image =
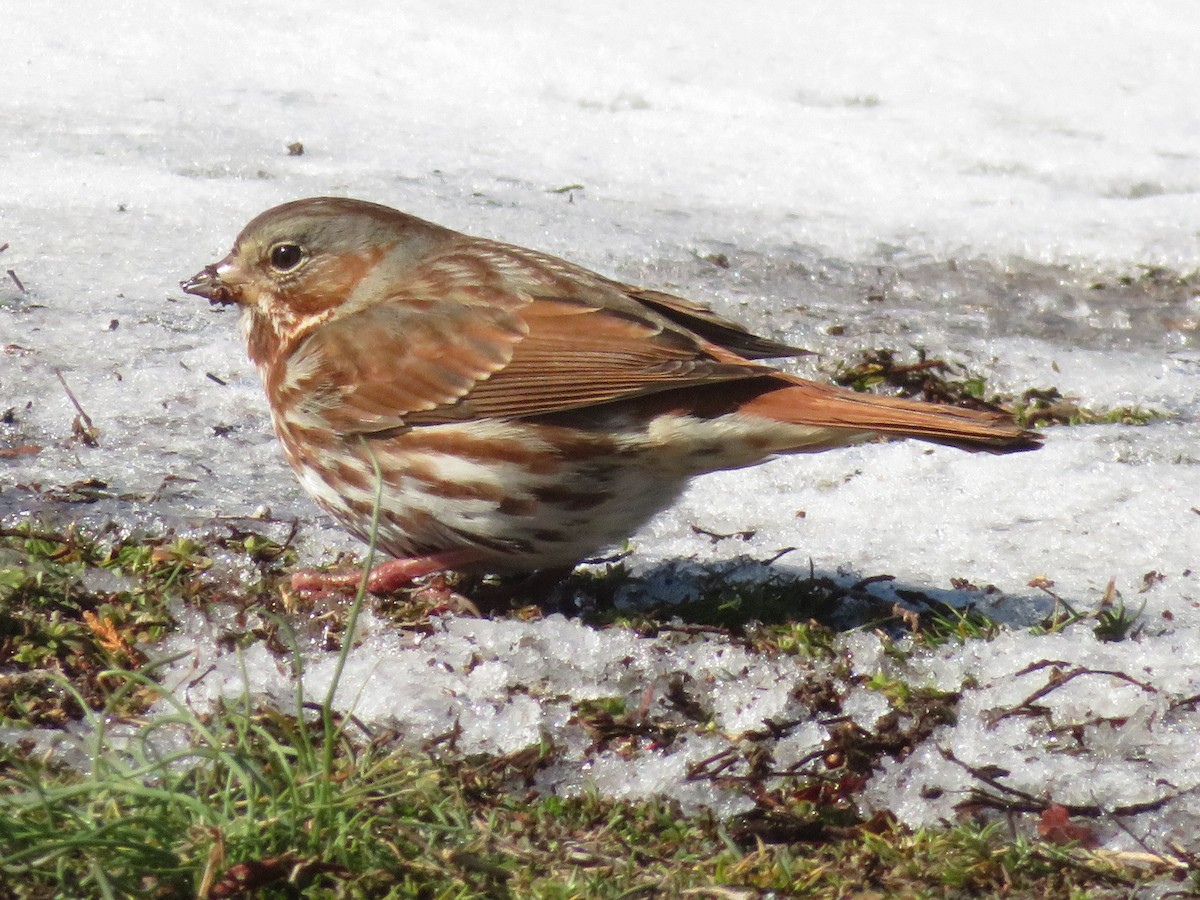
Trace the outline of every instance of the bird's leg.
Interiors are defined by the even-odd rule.
[[[454,550],[422,556],[389,560],[373,568],[367,578],[367,591],[377,594],[385,594],[406,586],[426,575],[452,569],[477,561],[477,553],[467,550]],[[361,582],[362,574],[360,570],[337,572],[320,572],[313,570],[303,570],[292,575],[292,589],[305,594],[353,593]]]

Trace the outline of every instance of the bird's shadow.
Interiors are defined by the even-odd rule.
[[[739,557],[718,563],[699,563],[689,560],[667,560],[634,574],[621,563],[579,568],[547,592],[530,598],[546,612],[559,612],[597,625],[633,621],[652,630],[654,621],[741,634],[752,627],[814,622],[833,631],[846,631],[865,627],[878,628],[897,634],[918,630],[970,637],[1000,627],[1026,628],[1051,623],[1060,612],[1058,599],[1047,593],[1008,594],[993,586],[963,582],[946,589],[908,583],[887,573],[865,574],[841,566],[834,571]]]

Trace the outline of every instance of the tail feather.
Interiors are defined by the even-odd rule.
[[[1041,435],[1019,427],[1011,418],[1002,414],[857,392],[784,375],[787,384],[759,394],[746,402],[740,411],[794,424],[876,433],[881,435],[917,439],[967,450],[1006,453],[1036,449],[1041,443]]]

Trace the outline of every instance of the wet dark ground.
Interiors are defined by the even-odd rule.
[[[984,338],[1024,337],[1091,350],[1157,350],[1163,352],[1200,349],[1200,270],[1185,273],[1151,266],[1121,274],[1015,260],[1006,265],[984,260],[898,261],[893,263],[857,264],[828,259],[803,249],[783,249],[769,256],[727,248],[707,250],[688,263],[648,266],[642,279],[669,283],[718,303],[724,297],[731,312],[753,329],[800,331],[843,339],[826,346],[928,338],[933,335],[947,347]]]

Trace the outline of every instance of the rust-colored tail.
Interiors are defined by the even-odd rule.
[[[741,412],[764,416],[793,424],[871,432],[889,436],[913,438],[968,450],[1004,453],[1036,449],[1041,443],[1041,435],[1021,428],[1010,418],[1002,414],[856,392],[785,375],[772,379],[779,386],[761,393],[744,403]]]

